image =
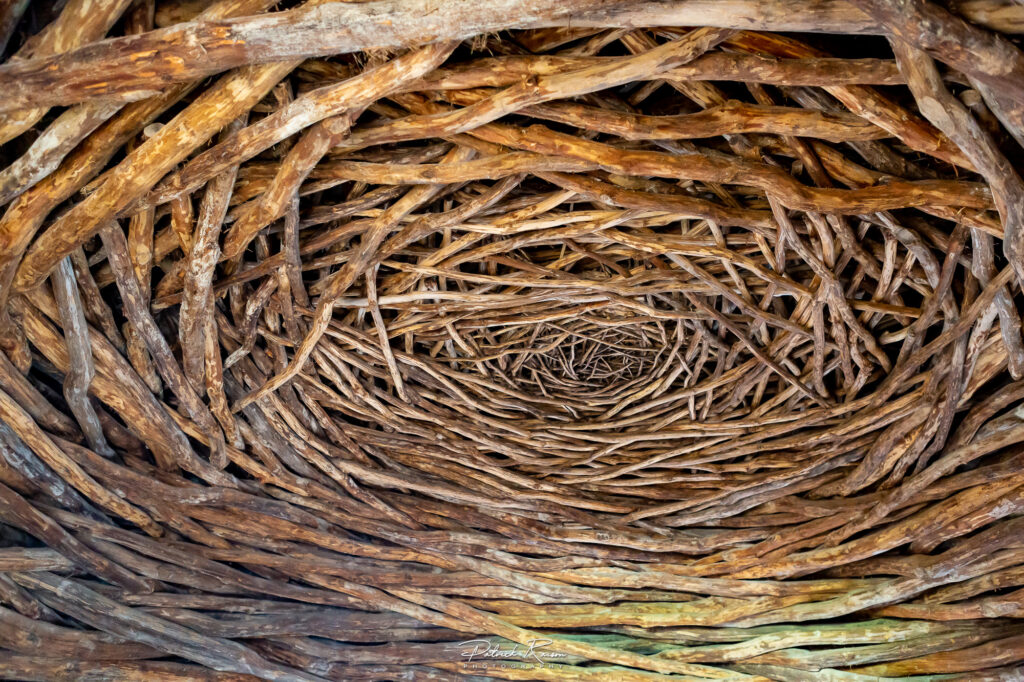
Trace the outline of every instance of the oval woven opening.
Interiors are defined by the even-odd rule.
[[[23,680],[750,680],[1019,680],[1024,662],[1024,344],[1019,313],[1024,272],[1024,54],[1024,6],[1010,0],[511,1],[69,0],[64,3],[0,2],[0,203],[0,679]]]

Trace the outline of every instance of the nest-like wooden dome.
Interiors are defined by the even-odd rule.
[[[488,0],[271,3],[263,0],[69,0],[63,3],[1,2],[0,154],[0,679],[317,680],[1019,680],[1024,659],[1024,349],[1019,311],[1024,280],[1024,57],[1017,46],[1024,8],[1011,0],[620,1]]]

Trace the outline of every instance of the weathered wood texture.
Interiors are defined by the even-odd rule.
[[[0,643],[0,679],[21,680],[752,680],[1019,680],[1024,668],[1024,349],[1020,315],[1024,277],[1024,60],[1024,5],[1008,0],[640,0],[309,0],[73,0],[60,4],[0,0],[0,141]]]
[[[885,34],[889,27],[858,8],[856,0],[803,0],[798,10],[784,0],[648,0],[636,1],[612,0],[379,0],[370,3],[310,2],[289,12],[219,21],[196,21],[167,27],[144,35],[115,38],[60,55],[45,56],[0,67],[0,77],[11,84],[0,104],[0,112],[32,106],[46,106],[106,97],[136,99],[151,95],[158,87],[213,74],[242,65],[370,49],[399,48],[442,39],[461,39],[506,28],[617,27],[709,25],[724,28],[871,34]],[[1012,2],[964,3],[965,15],[1000,29],[1024,33],[1024,8]],[[951,52],[951,56],[970,52],[970,42]],[[986,11],[992,3],[1002,5],[999,12]]]

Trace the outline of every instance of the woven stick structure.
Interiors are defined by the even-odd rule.
[[[1024,5],[1014,0],[313,0],[278,3],[267,0],[5,0],[0,2],[0,660],[3,680],[374,680],[731,681],[1024,680],[1024,348],[1020,314],[1024,276]]]

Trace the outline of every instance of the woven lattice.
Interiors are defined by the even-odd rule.
[[[1,2],[0,202],[0,679],[315,680],[1019,680],[1024,659],[1024,411],[1024,348],[1019,311],[1024,273],[1024,57],[1017,46],[1024,6],[1001,0],[930,3],[923,0],[656,2],[497,0],[272,3],[261,0],[71,0],[61,3]]]

